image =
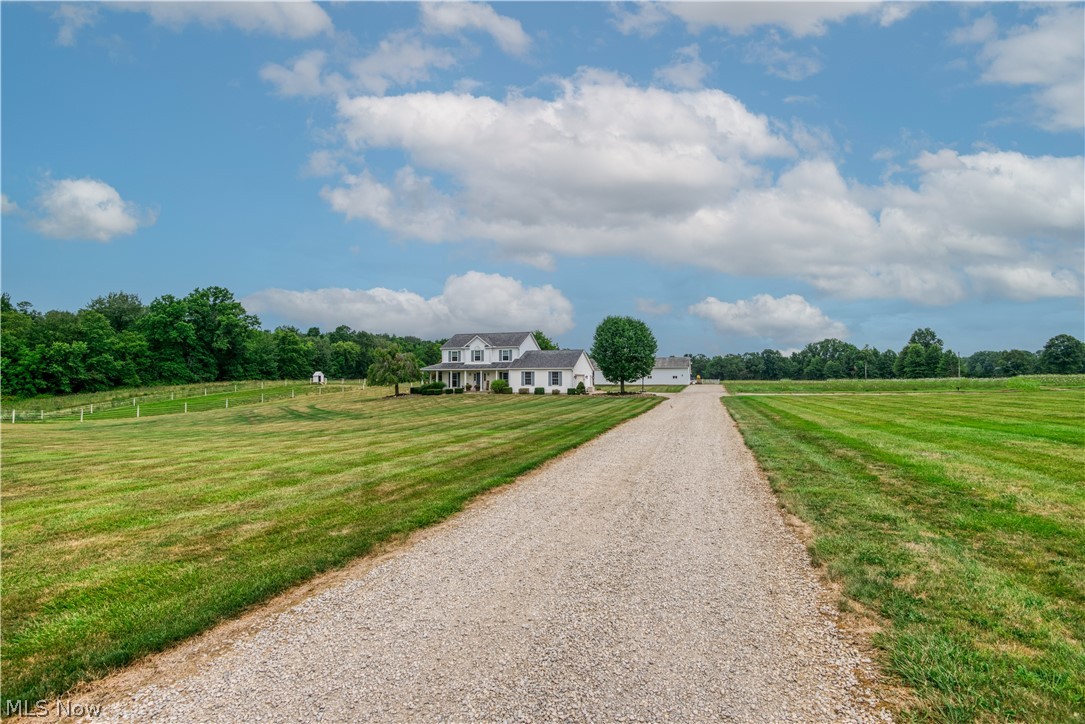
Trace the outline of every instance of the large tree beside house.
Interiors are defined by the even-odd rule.
[[[373,354],[374,361],[368,369],[367,382],[372,385],[395,385],[394,395],[399,396],[399,384],[421,380],[421,373],[416,357],[411,353],[402,351],[397,345],[393,344],[388,347],[376,349]]]
[[[645,377],[651,373],[655,364],[655,356],[657,349],[657,342],[652,332],[643,321],[631,317],[609,316],[603,320],[595,330],[591,355],[594,361],[607,380],[618,384],[623,395],[625,383]]]

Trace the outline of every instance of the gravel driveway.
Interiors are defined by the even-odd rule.
[[[158,669],[155,681],[131,692],[116,691],[102,718],[195,721],[279,720],[380,721],[492,720],[879,721],[887,717],[856,677],[871,665],[835,628],[804,549],[784,523],[763,477],[719,400],[720,386],[694,386],[485,500],[362,575],[350,577],[280,613],[266,616],[258,628],[210,655],[174,650],[170,659],[190,661],[183,675]]]

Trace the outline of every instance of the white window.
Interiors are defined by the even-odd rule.
[[[500,351],[500,361],[512,361],[512,349],[504,349]]]
[[[534,385],[534,371],[523,371],[522,374],[522,386],[527,387]]]
[[[561,371],[550,371],[549,376],[550,383],[549,381],[550,386],[555,387],[561,387],[563,374]]]
[[[460,356],[460,350],[453,350],[449,352],[449,362],[460,362],[461,357]]]
[[[498,371],[498,379],[508,382],[509,380],[509,371]]]
[[[472,362],[479,362],[483,361],[483,350],[479,349],[473,349],[472,352]]]

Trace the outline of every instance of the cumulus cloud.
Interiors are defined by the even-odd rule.
[[[9,199],[5,194],[0,194],[0,214],[4,214],[4,215],[17,212],[19,208],[17,204]]]
[[[51,15],[52,19],[58,23],[57,44],[64,46],[71,46],[75,44],[77,33],[83,28],[96,23],[98,12],[97,7],[89,3],[63,3],[58,5]]]
[[[849,334],[845,325],[830,318],[799,295],[792,294],[777,298],[767,294],[760,294],[748,299],[735,302],[725,302],[711,296],[689,307],[690,314],[709,320],[720,333],[769,339],[780,345],[801,345],[827,338],[843,339]]]
[[[434,243],[484,241],[505,257],[550,269],[558,257],[633,255],[676,264],[686,260],[731,274],[798,278],[836,296],[848,298],[904,298],[928,304],[947,304],[972,294],[1067,294],[1066,278],[1080,279],[1085,220],[1084,159],[1033,156],[995,150],[964,154],[949,150],[920,154],[906,164],[912,182],[867,186],[845,180],[830,157],[833,139],[820,129],[781,123],[749,111],[740,101],[718,90],[679,91],[638,87],[622,76],[588,69],[558,82],[558,93],[546,99],[515,94],[502,100],[459,93],[340,97],[338,130],[345,149],[357,156],[372,148],[403,151],[408,163],[389,175],[370,168],[346,169],[321,192],[331,207],[348,218],[368,221],[401,236]],[[1031,268],[1046,269],[1054,280],[1044,292],[1033,277],[1011,276],[997,286],[986,270],[1027,260]]]
[[[504,52],[514,55],[524,55],[530,49],[531,39],[524,31],[519,21],[499,14],[490,6],[484,3],[466,2],[427,2],[421,4],[422,24],[424,31],[431,33],[451,34],[467,29],[480,30],[489,34]]]
[[[449,276],[440,295],[428,298],[407,290],[330,288],[304,291],[269,289],[252,294],[242,300],[245,307],[253,312],[272,314],[303,326],[315,324],[329,328],[344,324],[369,331],[434,338],[459,330],[492,329],[494,324],[494,310],[500,310],[501,324],[511,330],[544,328],[553,334],[561,334],[573,328],[573,306],[563,294],[551,285],[530,287],[515,279],[500,275],[470,271],[464,274]]]
[[[673,62],[655,71],[655,79],[676,88],[693,90],[702,87],[704,79],[712,69],[700,59],[699,46],[696,44],[677,49]]]
[[[48,182],[43,192],[37,199],[39,213],[32,223],[33,228],[45,236],[62,239],[84,239],[106,242],[118,236],[133,234],[139,227],[153,224],[156,219],[155,214],[121,198],[120,194],[112,186],[102,181],[88,178],[58,180]]]
[[[312,37],[333,32],[333,23],[325,11],[315,2],[302,0],[291,2],[151,2],[119,3],[107,6],[112,9],[147,13],[154,23],[180,30],[191,22],[214,28],[229,25],[247,32],[297,39]]]
[[[457,64],[455,56],[449,51],[429,45],[423,39],[409,32],[399,32],[384,38],[372,52],[365,56],[348,61],[345,72],[326,70],[328,55],[321,50],[310,50],[297,57],[287,66],[271,63],[265,65],[260,72],[261,78],[275,86],[277,93],[284,96],[312,97],[326,95],[335,96],[349,92],[384,93],[394,86],[407,86],[430,80],[432,69],[447,69]]]
[[[1081,33],[1085,23],[1085,8],[1071,4],[1054,8],[1038,16],[1032,25],[1017,26],[999,37],[995,21],[987,15],[952,34],[951,40],[963,43],[981,43],[978,60],[984,68],[981,77],[982,82],[1035,88],[1030,95],[1030,108],[1035,108],[1034,123],[1049,131],[1080,130],[1085,124],[1085,36]]]
[[[667,10],[685,21],[691,30],[695,32],[706,27],[723,28],[734,34],[746,34],[758,27],[766,26],[784,29],[791,35],[796,37],[824,35],[831,23],[841,22],[853,16],[864,16],[876,20],[881,26],[887,26],[907,16],[911,11],[902,3],[854,2],[830,3],[798,2],[676,2],[663,5]]]

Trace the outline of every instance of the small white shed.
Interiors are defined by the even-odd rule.
[[[320,371],[317,371],[312,374],[311,383],[318,384],[326,384],[326,379],[324,373]]]

